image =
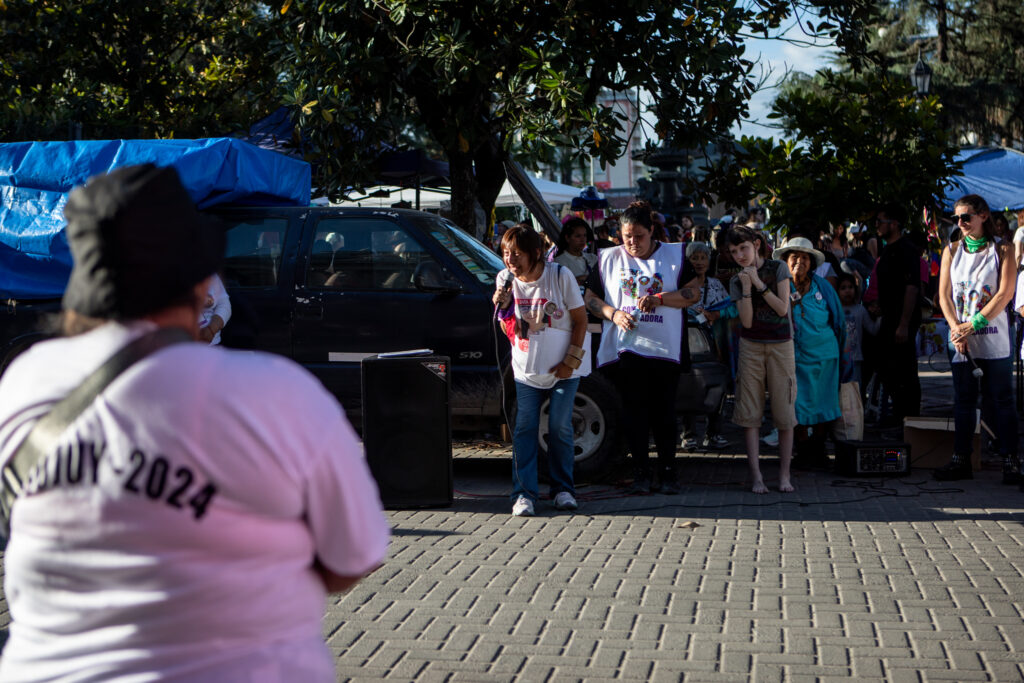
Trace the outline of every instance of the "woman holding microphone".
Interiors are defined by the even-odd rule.
[[[633,202],[621,216],[621,245],[600,251],[598,269],[590,276],[584,298],[589,311],[604,321],[601,342],[597,357],[598,366],[607,368],[620,393],[624,405],[627,442],[633,459],[635,493],[647,494],[654,490],[673,495],[680,490],[674,464],[677,439],[675,408],[677,386],[680,373],[690,365],[682,308],[698,301],[698,296],[690,281],[695,275],[686,266],[682,244],[662,243],[655,239],[651,205],[646,202]],[[648,445],[651,432],[654,436],[659,466],[658,477],[653,484]]]
[[[569,268],[544,261],[541,237],[532,228],[516,225],[506,231],[501,240],[502,257],[506,267],[496,278],[496,290],[493,296],[498,318],[512,346],[512,365],[516,388],[517,413],[513,436],[514,473],[512,499],[514,516],[533,516],[538,494],[538,475],[537,468],[540,410],[545,397],[550,396],[548,458],[551,482],[550,494],[557,509],[576,510],[573,469],[575,461],[572,415],[575,395],[581,376],[589,374],[591,361],[587,354],[586,316],[578,283]]]
[[[980,392],[992,402],[1000,451],[1004,458],[1003,483],[1018,483],[1021,479],[1017,450],[1017,426],[1011,382],[1012,372],[1011,348],[1008,336],[1006,306],[1014,297],[1016,273],[1012,244],[995,241],[995,230],[987,203],[979,195],[965,195],[954,204],[954,214],[963,238],[949,245],[942,255],[938,294],[942,311],[950,329],[950,339],[955,351],[952,361],[955,430],[953,455],[948,465],[933,471],[934,478],[943,481],[973,478],[971,456],[980,379]]]

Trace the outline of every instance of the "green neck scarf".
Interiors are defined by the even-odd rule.
[[[976,239],[965,234],[963,237],[966,251],[969,253],[975,253],[987,245],[988,238],[984,236]]]

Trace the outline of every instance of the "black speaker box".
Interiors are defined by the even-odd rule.
[[[892,441],[852,441],[838,440],[835,445],[835,469],[837,473],[846,476],[882,476],[905,475],[910,473],[910,460],[911,450],[909,444]]]
[[[362,413],[362,437],[368,465],[378,485],[382,501],[386,508],[441,507],[451,505],[453,498],[450,388],[450,358],[436,355],[411,355],[392,357],[371,356],[361,361]]]

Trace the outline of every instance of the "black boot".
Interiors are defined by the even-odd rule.
[[[674,467],[662,468],[660,479],[660,492],[665,495],[674,495],[679,494],[681,490],[676,472]]]
[[[645,470],[636,470],[633,481],[629,489],[629,494],[640,495],[647,495],[651,493],[651,481],[649,472]]]
[[[951,481],[967,479],[973,479],[973,474],[970,456],[954,454],[948,464],[940,468],[936,469],[933,473],[933,478],[938,481]]]
[[[1021,462],[1017,455],[1008,455],[1004,457],[1002,481],[1003,484],[1017,484],[1022,483],[1021,472]]]

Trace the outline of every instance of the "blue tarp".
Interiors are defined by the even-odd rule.
[[[956,159],[963,162],[963,176],[951,178],[947,183],[943,205],[947,211],[952,211],[954,202],[962,196],[968,194],[977,194],[984,198],[993,211],[1010,210],[1018,210],[1024,207],[1024,153],[1006,148],[966,148],[961,150]]]
[[[149,162],[177,169],[187,190],[200,209],[227,204],[309,206],[312,177],[309,164],[229,137],[194,140],[131,140],[0,143],[0,299],[33,299],[57,297],[63,293],[72,263],[64,231],[63,210],[69,191],[92,176],[122,166]]]

